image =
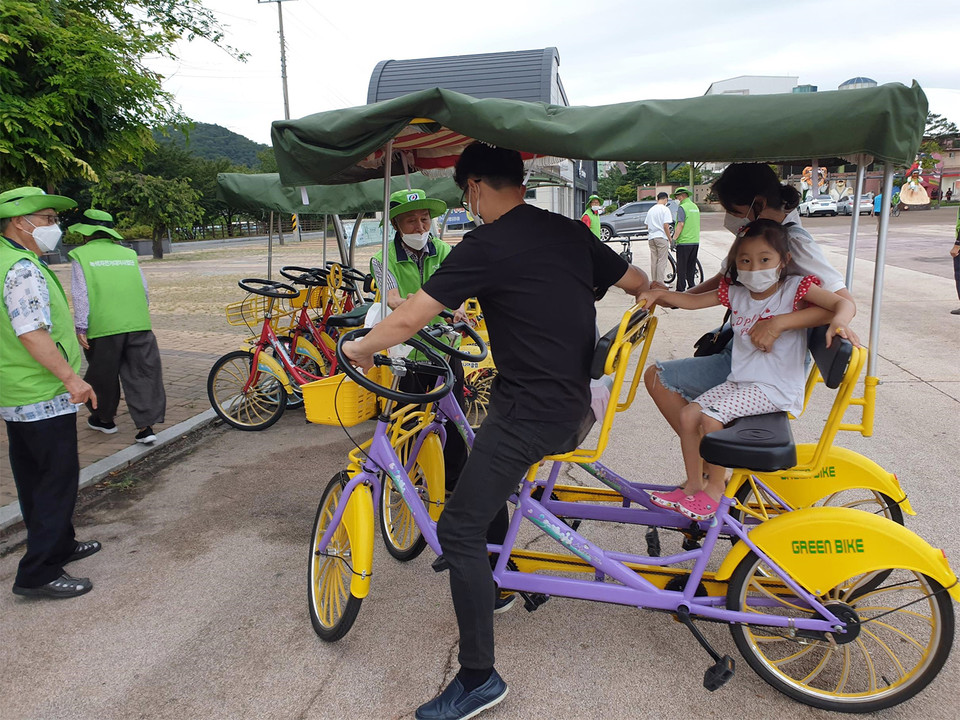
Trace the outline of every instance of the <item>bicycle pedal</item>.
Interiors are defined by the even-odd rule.
[[[431,566],[434,571],[438,573],[448,570],[450,566],[448,562],[444,556],[440,554],[434,561]]]
[[[706,689],[711,692],[718,690],[722,687],[734,676],[735,670],[735,661],[730,655],[724,655],[720,660],[706,670],[704,676],[703,684]]]
[[[661,553],[661,548],[658,530],[656,527],[652,527],[645,533],[645,538],[647,546],[647,555],[650,557],[660,557]]]
[[[682,545],[682,549],[685,551],[691,551],[701,549],[701,546],[699,542],[692,538],[687,537],[683,540]]]
[[[532,612],[536,610],[550,599],[550,596],[542,593],[535,593],[519,592],[524,601],[524,607],[528,612]]]

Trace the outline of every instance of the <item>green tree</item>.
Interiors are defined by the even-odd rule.
[[[257,172],[264,173],[278,173],[278,166],[272,146],[268,148],[257,152],[258,166]]]
[[[614,194],[619,205],[637,200],[636,185],[624,184],[617,187]]]
[[[200,195],[185,179],[170,179],[124,171],[109,173],[93,190],[93,199],[97,204],[114,208],[118,221],[152,226],[153,256],[159,259],[163,257],[162,240],[169,230],[184,226],[189,227],[202,217],[203,211],[198,202]]]
[[[938,114],[928,112],[925,125],[924,137],[935,140],[960,134],[960,130],[957,125]]]
[[[91,180],[123,163],[138,160],[154,143],[149,129],[185,121],[172,95],[162,89],[162,78],[143,64],[147,56],[175,57],[174,44],[180,37],[207,39],[243,60],[243,56],[224,44],[223,33],[213,13],[198,0],[4,0],[0,6],[0,176],[8,185],[37,184],[51,188],[65,179],[78,177]]]

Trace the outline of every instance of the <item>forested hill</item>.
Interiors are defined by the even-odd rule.
[[[155,139],[160,143],[169,142],[187,149],[193,155],[203,158],[213,160],[225,158],[235,164],[255,168],[260,165],[256,154],[270,146],[258,143],[218,125],[197,122],[188,132],[187,136],[179,130],[171,128],[166,136],[159,132],[154,133]]]

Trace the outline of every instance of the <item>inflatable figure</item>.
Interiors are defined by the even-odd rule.
[[[920,207],[929,206],[930,202],[930,198],[924,186],[926,184],[921,177],[921,170],[918,163],[914,163],[908,171],[906,179],[900,189],[900,199],[903,204],[908,207]]]
[[[812,177],[813,173],[813,169],[810,165],[803,169],[800,183],[803,196],[807,199],[808,193],[812,190],[813,184]],[[826,183],[827,167],[820,166],[817,170],[817,185],[816,194],[820,194],[826,192]]]

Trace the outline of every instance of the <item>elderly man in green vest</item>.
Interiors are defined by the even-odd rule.
[[[443,214],[448,207],[441,199],[429,198],[421,188],[394,192],[390,198],[389,220],[395,231],[394,239],[388,248],[387,271],[384,278],[382,250],[370,260],[370,270],[382,292],[386,292],[388,307],[395,309],[420,290],[423,284],[434,274],[451,251],[451,246],[433,235],[433,219]],[[466,446],[458,432],[449,432],[444,450],[446,481],[448,487],[453,487],[466,458]],[[436,378],[409,374],[401,379],[400,390],[421,393],[431,390]],[[451,365],[456,377],[454,393],[460,405],[464,405],[463,368],[459,360],[451,359]],[[455,321],[466,320],[465,310],[462,305],[454,313]]]
[[[600,197],[594,194],[589,197],[587,203],[587,207],[581,219],[582,222],[589,227],[591,231],[598,239],[602,239],[600,216],[602,209],[602,201]]]
[[[678,187],[673,196],[680,202],[672,241],[676,248],[677,268],[676,292],[682,292],[696,285],[695,273],[700,237],[700,209],[692,202],[690,190],[686,187]]]
[[[149,444],[157,440],[152,426],[164,422],[166,397],[163,384],[160,354],[150,320],[146,282],[139,268],[135,251],[114,243],[123,237],[114,227],[113,216],[101,210],[89,209],[83,215],[82,222],[71,225],[69,229],[86,237],[87,243],[69,252],[73,270],[72,289],[76,334],[90,365],[84,379],[92,385],[99,399],[99,407],[91,407],[87,427],[110,435],[118,431],[114,421],[119,405],[121,380],[128,411],[137,429],[136,442]]]
[[[76,404],[87,401],[96,407],[97,399],[92,387],[76,374],[80,366],[80,352],[63,286],[39,257],[56,249],[61,237],[58,213],[76,206],[70,198],[46,194],[36,187],[22,187],[0,193],[0,272],[3,282],[0,316],[0,415],[6,423],[10,462],[27,533],[27,549],[19,564],[12,592],[29,597],[70,598],[92,590],[90,579],[71,577],[63,566],[99,551],[100,542],[76,542],[72,518],[78,490],[79,468],[76,425]]]

